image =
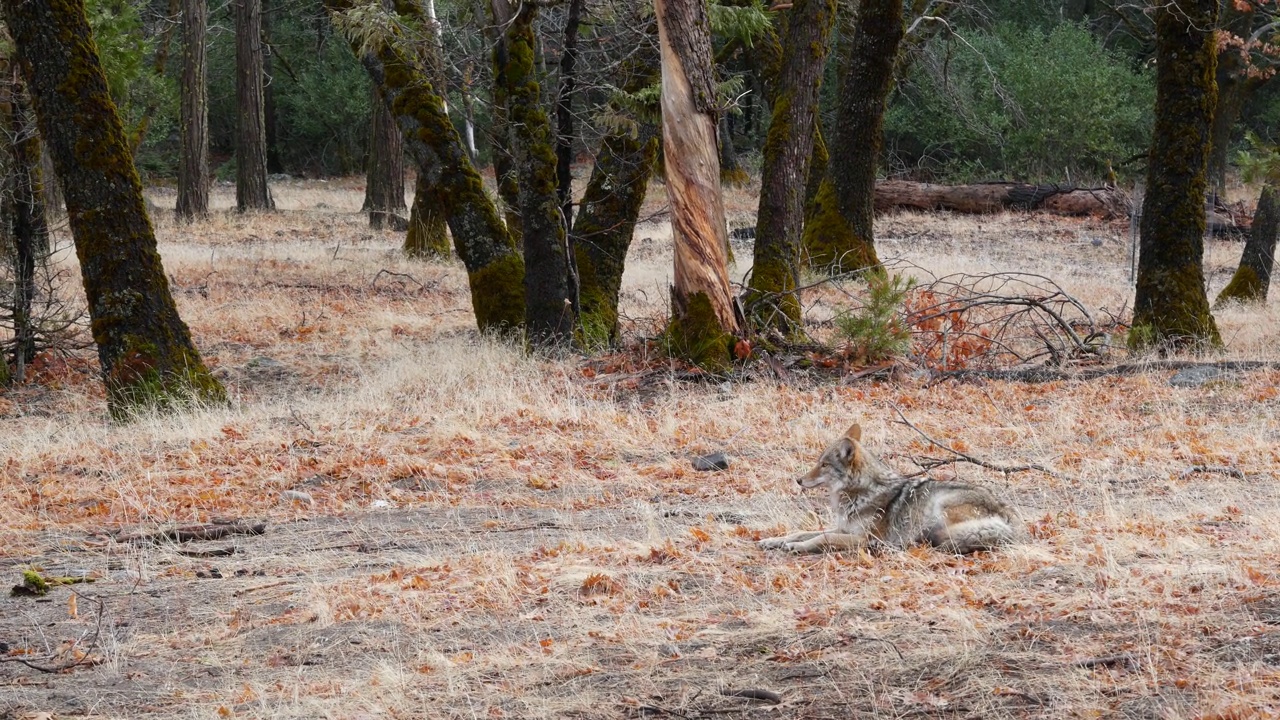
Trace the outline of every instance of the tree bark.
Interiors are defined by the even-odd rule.
[[[786,26],[785,46],[771,96],[773,115],[765,143],[753,265],[750,286],[753,291],[752,313],[764,325],[791,333],[799,331],[801,324],[800,300],[797,294],[805,185],[817,127],[818,102],[823,72],[836,12],[836,0],[793,0]]]
[[[372,86],[371,139],[367,168],[366,189],[363,209],[367,211],[371,228],[380,230],[388,226],[394,229],[406,226],[403,219],[407,210],[404,199],[405,191],[405,170],[404,151],[401,133],[394,117],[384,101],[378,88]]]
[[[1239,265],[1231,280],[1216,298],[1215,305],[1219,306],[1229,301],[1250,302],[1259,302],[1267,299],[1274,263],[1275,248],[1280,227],[1280,209],[1277,202],[1277,193],[1274,185],[1266,184],[1262,190],[1252,224],[1251,232],[1246,242]]]
[[[863,0],[852,23],[843,29],[840,44],[841,83],[835,124],[831,137],[831,146],[848,154],[841,161],[830,164],[813,202],[813,212],[805,228],[803,243],[810,265],[817,270],[833,273],[880,268],[873,237],[874,189],[883,137],[884,113],[893,81],[894,66],[904,29],[902,0]]]
[[[557,190],[565,225],[572,226],[573,220],[572,162],[573,158],[572,146],[574,137],[573,98],[576,88],[576,65],[578,52],[577,47],[583,0],[569,0],[564,31],[564,49],[561,58],[559,88],[556,106],[556,152]]]
[[[524,262],[462,144],[461,139],[448,116],[443,99],[432,82],[430,72],[417,55],[404,49],[408,44],[401,36],[358,56],[398,120],[406,146],[416,160],[422,180],[436,188],[444,200],[445,212],[456,250],[467,269],[474,311],[480,330],[503,330],[518,327],[524,319],[523,275]],[[394,8],[412,20],[423,22],[422,10],[414,3],[402,0]],[[327,9],[340,14],[356,6],[355,0],[326,0]],[[361,48],[358,42],[352,46],[359,53]]]
[[[91,36],[82,0],[66,0],[56,3],[4,0],[7,23],[29,84],[38,123],[62,183],[91,318],[91,331],[97,345],[111,413],[119,418],[127,418],[136,407],[181,407],[194,402],[224,402],[226,393],[205,367],[186,327],[178,315],[156,247],[155,237],[146,213],[141,184]]]
[[[672,323],[668,330],[672,348],[705,369],[724,370],[730,366],[733,338],[740,330],[729,288],[726,264],[727,233],[720,182],[715,95],[709,24],[705,0],[655,0],[661,50],[664,169],[671,212],[675,250]]]
[[[33,314],[36,291],[36,269],[47,262],[50,247],[42,184],[42,149],[39,135],[29,108],[30,102],[24,82],[16,64],[5,59],[4,69],[8,79],[8,97],[4,98],[4,125],[7,129],[9,165],[5,184],[4,213],[8,224],[6,236],[13,241],[11,258],[14,274],[12,309],[13,351],[12,355],[13,373],[9,374],[7,367],[0,366],[0,374],[20,383],[25,380],[25,367],[34,360],[37,349],[36,343],[39,321]]]
[[[510,116],[509,82],[506,76],[508,70],[506,66],[508,36],[505,31],[514,20],[514,11],[509,0],[489,0],[493,22],[489,30],[490,41],[493,46],[491,62],[493,75],[490,135],[492,162],[495,174],[498,195],[502,203],[507,231],[517,244],[521,244],[523,233],[516,164],[511,143],[512,132]]]
[[[1184,347],[1220,346],[1221,342],[1206,296],[1202,266],[1208,141],[1216,97],[1214,28],[1218,9],[1217,0],[1177,0],[1156,8],[1157,63],[1155,124],[1140,226],[1139,260],[1133,326],[1128,340],[1134,348],[1157,347],[1164,351]]]
[[[278,139],[279,138],[275,96],[275,88],[273,67],[275,47],[272,43],[272,15],[270,0],[262,0],[262,35],[265,48],[263,69],[266,80],[264,91],[264,130],[266,146],[266,165],[268,174],[284,173],[285,171]]]
[[[571,234],[578,272],[580,304],[579,324],[582,343],[588,349],[617,342],[619,293],[626,259],[637,219],[656,165],[658,149],[658,127],[637,119],[635,133],[623,128],[615,128],[603,137]],[[660,58],[656,46],[646,41],[632,58],[622,64],[616,85],[632,95],[648,87],[660,78]],[[622,113],[622,108],[614,104],[612,111]]]
[[[409,258],[447,258],[450,253],[450,245],[445,217],[446,213],[446,203],[437,190],[419,174],[415,184],[415,194],[410,213],[406,238],[403,249]]]
[[[208,124],[208,101],[206,41],[208,21],[207,0],[183,0],[182,34],[183,38],[183,80],[181,90],[180,125],[180,151],[178,171],[178,192],[175,215],[181,220],[190,221],[207,216],[209,211]]]
[[[576,323],[577,299],[571,291],[572,270],[566,244],[566,229],[557,195],[556,161],[549,119],[542,108],[540,86],[535,73],[535,36],[533,26],[538,6],[524,2],[506,31],[505,55],[494,60],[503,67],[510,122],[510,145],[515,165],[525,267],[525,330],[528,341],[535,346],[565,344],[571,341]]]
[[[261,0],[233,0],[235,13],[236,49],[236,88],[238,115],[236,155],[237,169],[237,208],[242,212],[248,210],[274,210],[275,206],[270,191],[267,178],[266,139],[264,96],[264,55],[261,39],[262,23]]]

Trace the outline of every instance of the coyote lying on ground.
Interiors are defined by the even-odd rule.
[[[797,553],[858,549],[874,541],[898,548],[925,541],[945,551],[963,553],[994,548],[1013,539],[1012,512],[986,489],[958,482],[937,482],[926,479],[904,479],[861,446],[861,427],[856,423],[823,453],[816,467],[796,481],[804,488],[828,487],[835,528],[816,532],[801,532],[760,540],[758,546],[769,549],[783,549]]]

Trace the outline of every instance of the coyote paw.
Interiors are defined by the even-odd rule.
[[[771,550],[778,549],[782,549],[791,543],[784,537],[773,537],[759,540],[756,544],[758,548]]]

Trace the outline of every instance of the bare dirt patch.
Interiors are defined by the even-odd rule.
[[[51,364],[38,384],[0,398],[0,576],[17,585],[23,569],[96,578],[92,584],[55,587],[46,598],[0,597],[0,713],[106,717],[739,717],[857,718],[1265,717],[1280,713],[1280,613],[1277,371],[1234,372],[1199,387],[1171,387],[1172,371],[1053,383],[941,382],[904,372],[891,381],[692,382],[675,370],[636,389],[628,372],[602,373],[580,358],[536,358],[473,332],[463,271],[452,263],[408,263],[397,254],[398,236],[366,231],[354,186],[293,183],[274,189],[285,213],[218,217],[189,229],[160,222],[164,261],[198,344],[237,398],[234,407],[111,425],[90,362]],[[791,478],[854,418],[862,420],[871,446],[905,472],[937,451],[896,421],[898,409],[933,437],[998,464],[1042,464],[1058,472],[1003,474],[965,464],[933,471],[990,486],[1021,511],[1023,541],[1003,552],[960,558],[927,551],[799,558],[755,549],[754,538],[824,522],[823,498],[797,494]],[[1090,304],[1119,312],[1128,296],[1126,229],[1007,216],[975,220],[899,214],[881,221],[884,251],[937,273],[965,269],[1041,271]],[[633,334],[660,323],[670,256],[662,226],[640,228],[623,298]],[[222,519],[267,521],[267,533],[196,543],[120,543],[101,533]],[[1219,314],[1231,358],[1275,360],[1278,329],[1271,306],[1232,308]],[[727,472],[695,473],[689,458],[719,450],[731,458]],[[1233,264],[1241,246],[1214,241],[1207,252],[1210,269]],[[69,661],[85,661],[61,673],[39,673],[11,660]],[[840,293],[818,292],[814,302],[836,304]],[[750,250],[736,249],[741,277]]]

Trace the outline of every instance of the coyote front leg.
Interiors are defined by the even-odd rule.
[[[796,554],[803,554],[830,551],[840,551],[857,550],[866,546],[867,542],[865,535],[826,530],[815,532],[800,532],[778,537],[770,538],[759,541],[758,545],[765,549],[783,549]]]

